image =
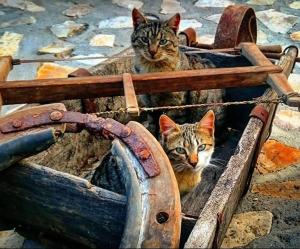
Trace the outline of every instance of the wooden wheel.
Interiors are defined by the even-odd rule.
[[[226,48],[231,48],[236,46],[242,42],[251,42],[256,43],[257,37],[257,30],[256,17],[253,9],[247,6],[243,5],[230,5],[224,10],[219,22],[216,33],[214,42],[213,47],[217,49]]]

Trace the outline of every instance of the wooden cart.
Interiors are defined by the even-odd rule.
[[[203,186],[199,186],[180,203],[178,188],[170,163],[162,148],[153,136],[139,123],[132,121],[124,125],[112,119],[98,117],[91,114],[68,111],[62,103],[43,105],[15,112],[0,119],[0,218],[15,225],[21,225],[61,239],[70,246],[76,243],[89,247],[167,248],[171,247],[198,248],[220,247],[225,233],[235,209],[245,189],[262,145],[269,135],[276,108],[280,100],[291,106],[300,106],[300,96],[294,92],[288,84],[287,77],[292,71],[298,52],[297,47],[289,47],[282,54],[279,46],[260,47],[256,45],[256,20],[253,10],[244,6],[228,6],[222,15],[213,45],[196,44],[194,31],[189,29],[181,34],[186,46],[184,51],[191,52],[200,47],[211,51],[201,50],[202,55],[228,67],[177,72],[167,72],[135,75],[128,73],[106,76],[81,76],[87,72],[80,70],[72,75],[79,76],[66,79],[31,80],[23,81],[5,81],[9,72],[18,61],[8,57],[0,58],[0,95],[2,104],[31,103],[39,103],[88,98],[82,102],[89,111],[94,109],[92,98],[111,96],[125,96],[127,114],[134,116],[146,110],[137,106],[136,94],[223,88],[227,88],[227,101],[234,101],[254,103],[241,111],[240,106],[235,106],[230,109],[230,115],[240,114],[240,122],[231,122],[231,126],[240,131],[239,138],[226,144],[225,150],[220,152],[228,162],[226,168],[213,188],[207,189]],[[47,149],[66,133],[75,133],[86,130],[94,136],[112,140],[112,152],[121,167],[126,190],[125,196],[94,186],[86,180],[36,164],[19,162],[24,158]],[[115,58],[89,72],[100,71],[107,67],[116,72],[125,71],[128,65]],[[266,56],[280,59],[276,66]],[[125,57],[132,53],[129,48],[119,55]],[[259,101],[251,101],[255,97],[260,97]],[[228,26],[235,28],[227,30]],[[149,88],[149,82],[153,87]]]

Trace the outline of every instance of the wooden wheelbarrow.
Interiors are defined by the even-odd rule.
[[[125,96],[127,109],[133,116],[145,110],[137,106],[135,94],[226,88],[232,96],[245,100],[261,96],[259,103],[255,105],[251,112],[245,111],[245,116],[251,115],[242,126],[240,139],[234,144],[225,170],[210,195],[203,208],[199,209],[200,192],[197,187],[182,204],[182,214],[177,186],[169,161],[155,138],[138,123],[133,122],[123,125],[111,119],[103,119],[93,115],[67,111],[62,104],[54,104],[32,108],[0,118],[0,154],[1,158],[0,189],[1,195],[0,202],[1,218],[17,224],[30,225],[39,230],[60,236],[90,247],[141,247],[145,248],[162,247],[208,248],[220,246],[228,225],[248,180],[262,145],[269,135],[274,114],[279,100],[291,106],[300,106],[300,98],[287,83],[287,77],[291,72],[297,57],[298,51],[296,47],[290,47],[280,54],[280,60],[276,66],[269,61],[254,41],[256,30],[254,12],[243,6],[239,6],[237,10],[226,9],[222,16],[235,15],[243,28],[243,22],[249,18],[251,35],[241,36],[241,29],[237,28],[235,44],[226,45],[222,50],[202,51],[203,57],[217,59],[219,67],[230,64],[231,67],[174,72],[166,72],[140,75],[128,74],[104,76],[83,76],[65,79],[57,79],[4,82],[14,60],[8,56],[0,59],[0,93],[4,104],[47,102],[81,98],[92,98],[110,96]],[[126,197],[97,187],[82,179],[41,166],[32,164],[16,163],[21,159],[45,149],[56,141],[58,137],[67,132],[78,132],[84,128],[92,134],[113,140],[112,152],[123,169],[123,176],[126,188]],[[91,74],[109,66],[113,71],[123,73],[119,63],[114,58],[106,63],[90,70]],[[185,51],[195,51],[192,44],[199,46],[187,31]],[[259,89],[260,93],[246,94],[254,88]],[[121,53],[127,56],[131,50]],[[153,88],[148,87],[151,82]],[[219,26],[223,26],[222,20]]]

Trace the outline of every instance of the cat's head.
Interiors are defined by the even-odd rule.
[[[161,135],[162,139],[161,142],[164,149],[168,156],[173,167],[176,172],[180,172],[187,169],[196,172],[204,169],[209,163],[214,150],[214,123],[215,117],[214,112],[210,110],[205,115],[200,121],[194,124],[188,124],[178,125],[166,115],[161,115],[159,121]]]
[[[155,20],[146,18],[138,10],[134,8],[132,12],[132,17],[134,30],[131,36],[131,40],[132,46],[136,54],[141,56],[145,58],[146,60],[155,62],[156,61],[164,60],[170,58],[174,58],[174,56],[178,55],[178,49],[179,41],[177,36],[177,32],[179,27],[180,20],[180,16],[178,13],[166,21]]]

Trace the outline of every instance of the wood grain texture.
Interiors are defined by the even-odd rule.
[[[292,93],[295,93],[291,86],[289,84],[285,73],[281,72],[282,73],[270,73],[267,78],[266,81],[276,92],[279,96],[285,95],[285,96]],[[244,43],[240,44],[242,49],[242,53],[253,65],[262,66],[267,66],[272,64],[263,54],[260,50],[255,44],[249,43]],[[299,96],[297,97],[293,97],[290,101],[287,99],[288,105],[289,103],[293,106],[300,106],[300,98]],[[297,51],[294,47],[294,49],[290,50],[291,55],[289,56],[296,57],[297,57]],[[293,61],[295,60],[291,60],[289,61]]]
[[[230,222],[232,216],[245,187],[247,181],[249,169],[251,165],[255,164],[258,153],[263,142],[267,139],[272,123],[277,104],[262,104],[270,114],[265,126],[261,120],[255,117],[250,118],[248,125],[245,129],[234,154],[228,163],[225,171],[220,178],[207,203],[202,211],[194,228],[184,247],[187,248],[205,248],[220,247],[227,228]],[[278,65],[282,67],[284,75],[288,76],[292,70],[292,66],[297,56],[294,49],[290,49],[280,60]],[[268,88],[264,94],[264,98],[269,99],[277,96],[275,91]],[[264,59],[258,55],[258,58]]]
[[[134,88],[132,79],[131,74],[127,73],[124,73],[123,76],[123,83],[124,93],[126,105],[127,112],[131,115],[135,116],[139,116],[139,108],[137,100],[137,97],[135,93],[135,89]]]
[[[272,65],[261,67],[256,66],[229,68],[215,68],[196,70],[169,72],[163,72],[144,74],[136,74],[132,75],[133,82],[136,94],[154,93],[193,90],[214,89],[242,86],[244,87],[262,85],[267,76],[267,73],[273,73],[282,71],[278,67]],[[108,76],[96,76],[60,79],[50,79],[21,81],[1,82],[0,87],[4,104],[28,103],[52,101],[58,101],[66,99],[91,98],[95,97],[118,96],[123,96],[124,92],[122,75],[112,75]]]
[[[12,68],[12,57],[10,56],[2,56],[4,57],[0,57],[0,82],[2,81],[6,81],[7,78],[9,73]],[[2,95],[0,90],[0,111],[3,104],[3,100]]]
[[[31,226],[47,233],[48,232],[56,234],[62,237],[66,237],[72,240],[93,248],[100,247],[118,247],[123,229],[126,211],[125,209],[126,201],[125,197],[109,191],[93,186],[87,181],[83,179],[45,167],[32,164],[18,164],[0,173],[0,208],[1,218],[12,221],[16,224],[23,224]]]

